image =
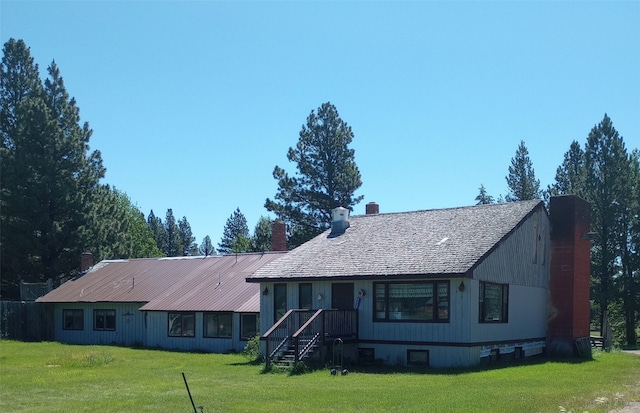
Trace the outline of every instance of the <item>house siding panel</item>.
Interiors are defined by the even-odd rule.
[[[532,309],[547,308],[548,290],[544,288],[525,287],[513,285],[509,285],[509,309],[507,323],[482,323],[478,322],[479,282],[475,281],[471,284],[470,295],[475,303],[469,315],[472,333],[471,342],[492,342],[527,339],[538,339],[546,337],[546,324],[547,314],[542,311]]]
[[[529,219],[525,221],[487,257],[473,270],[473,278],[477,280],[514,285],[548,288],[549,284],[549,273],[550,243],[548,239],[550,231],[550,226],[548,216],[544,210],[538,208]]]
[[[233,313],[232,324],[232,338],[220,338],[204,337],[203,332],[203,312],[195,312],[195,337],[168,337],[168,312],[164,312],[148,311],[148,327],[145,344],[150,347],[155,347],[167,349],[174,349],[188,351],[199,351],[217,353],[242,352],[248,342],[244,340],[240,340],[240,313]]]
[[[144,313],[138,310],[144,303],[115,303],[107,302],[105,303],[59,303],[54,305],[54,320],[55,340],[63,343],[76,344],[112,344],[132,346],[143,344],[145,326]],[[93,324],[93,313],[94,309],[107,310],[116,310],[116,331],[94,331]],[[84,330],[66,330],[62,328],[63,309],[82,309],[84,313]]]

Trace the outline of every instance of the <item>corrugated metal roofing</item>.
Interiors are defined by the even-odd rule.
[[[69,281],[37,300],[39,302],[56,303],[73,302],[135,302],[146,303],[140,310],[165,311],[236,311],[259,312],[259,285],[246,282],[246,278],[262,266],[285,255],[284,251],[217,256],[136,259],[126,260],[109,260],[100,262],[84,275]]]
[[[497,204],[399,213],[363,215],[350,217],[350,227],[340,235],[332,236],[329,230],[291,251],[286,256],[257,270],[250,278],[251,282],[311,278],[362,277],[370,276],[381,277],[397,275],[465,275],[485,256],[537,208],[545,208],[541,200]]]

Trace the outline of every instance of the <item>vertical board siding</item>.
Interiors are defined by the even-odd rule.
[[[63,343],[76,344],[113,344],[130,346],[143,344],[145,324],[143,312],[138,310],[144,303],[56,303],[54,307],[54,328],[55,340]],[[93,313],[94,309],[103,310],[115,310],[116,316],[116,325],[114,331],[95,331],[93,324]],[[84,313],[84,330],[63,330],[63,309],[82,309]]]
[[[479,323],[478,318],[478,307],[470,316],[470,320],[472,332],[471,342],[484,342],[504,340],[516,340],[534,338],[541,338],[546,336],[548,290],[544,288],[538,288],[509,285],[509,300],[508,323]],[[475,297],[475,302],[479,303],[479,281],[471,283],[471,289]]]
[[[195,312],[195,337],[170,337],[168,334],[168,312],[156,311],[149,311],[147,316],[148,322],[148,327],[145,342],[145,346],[167,349],[172,349],[188,351],[197,351],[217,353],[222,353],[239,352],[243,351],[247,343],[245,340],[240,340],[240,313],[233,313],[232,322],[232,338],[218,338],[204,337],[203,321],[204,317],[202,312]]]
[[[549,272],[550,244],[548,240],[550,229],[549,219],[544,211],[540,209],[534,212],[530,218],[524,222],[487,257],[479,264],[473,272],[473,278],[477,280],[514,285],[548,288],[549,282]]]

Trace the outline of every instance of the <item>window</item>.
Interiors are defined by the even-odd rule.
[[[449,281],[432,281],[434,282],[392,283],[374,283],[375,299],[374,319],[378,321],[412,321],[435,322],[449,322]]]
[[[259,335],[259,318],[258,314],[241,314],[240,318],[241,320],[241,340],[249,340],[254,337]]]
[[[82,309],[63,309],[63,330],[84,330],[84,314]]]
[[[484,323],[504,323],[508,322],[508,285],[504,284],[496,284],[484,282],[480,282],[479,301],[479,322]]]
[[[232,323],[233,313],[229,312],[223,313],[204,313],[204,337],[223,338],[232,338]]]
[[[429,366],[429,354],[428,350],[407,350],[407,365],[414,366]]]
[[[195,337],[195,313],[183,313],[173,312],[168,314],[168,336],[173,337]]]
[[[94,330],[109,331],[115,331],[116,319],[115,310],[94,310],[93,315],[94,315],[93,322],[93,326]]]
[[[277,322],[287,311],[287,284],[274,284],[274,322]]]
[[[300,283],[299,286],[299,309],[312,309],[312,283]]]

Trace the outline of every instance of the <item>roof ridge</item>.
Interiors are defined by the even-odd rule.
[[[365,214],[353,215],[349,218],[356,218],[372,216],[389,215],[396,215],[420,213],[439,211],[461,210],[465,209],[484,208],[501,207],[528,203],[536,205],[544,201],[541,199],[535,199],[533,200],[527,200],[506,202],[489,204],[482,204],[462,206],[437,208],[425,209],[409,211],[403,211],[389,212],[373,214]]]

